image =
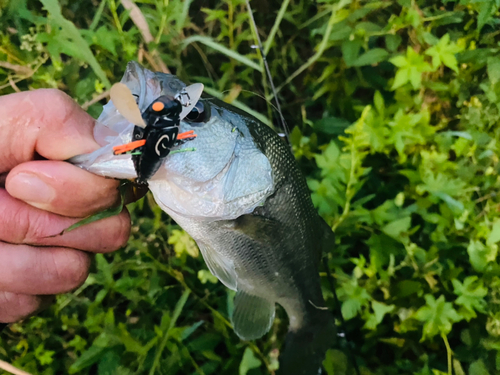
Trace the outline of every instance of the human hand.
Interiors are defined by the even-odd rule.
[[[83,226],[62,235],[50,237],[61,232],[82,218],[111,206],[119,200],[118,181],[94,175],[63,161],[76,155],[93,151],[99,147],[93,137],[94,120],[87,114],[67,95],[57,90],[43,89],[0,97],[0,322],[14,322],[32,314],[50,303],[55,294],[67,292],[81,285],[87,278],[91,252],[108,252],[118,249],[126,243],[130,229],[130,218],[125,208],[121,214]]]

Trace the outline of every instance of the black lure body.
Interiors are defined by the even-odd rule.
[[[142,116],[146,124],[145,129],[135,125],[133,136],[133,141],[145,139],[146,141],[145,145],[137,149],[137,153],[133,154],[132,158],[137,175],[137,183],[146,184],[148,180],[157,172],[161,165],[162,161],[170,152],[171,148],[179,145],[193,138],[182,140],[176,139],[179,133],[180,117],[179,117],[183,107],[179,101],[165,94],[157,99],[143,112]]]

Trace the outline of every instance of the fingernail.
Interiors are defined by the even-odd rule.
[[[34,203],[50,203],[55,197],[55,190],[35,175],[26,173],[19,173],[11,178],[8,184],[9,193],[15,197],[24,201]]]

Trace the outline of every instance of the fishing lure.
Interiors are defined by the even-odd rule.
[[[111,90],[111,98],[120,113],[131,122],[135,124],[132,137],[133,141],[129,143],[113,147],[113,154],[118,155],[132,151],[132,158],[137,175],[137,183],[144,184],[158,171],[164,158],[168,156],[173,148],[196,138],[193,130],[179,133],[180,122],[184,107],[191,107],[191,98],[187,90],[197,93],[200,89],[200,85],[193,85],[182,90],[174,97],[163,95],[154,100],[139,117],[140,110],[132,94],[126,85],[122,83],[116,83]]]

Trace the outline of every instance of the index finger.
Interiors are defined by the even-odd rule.
[[[37,154],[47,159],[58,160],[65,160],[76,155],[93,151],[99,147],[93,136],[94,119],[79,107],[69,96],[58,90],[52,89],[41,89],[32,91],[12,94],[0,97],[0,173],[8,171],[18,164],[34,159]]]

